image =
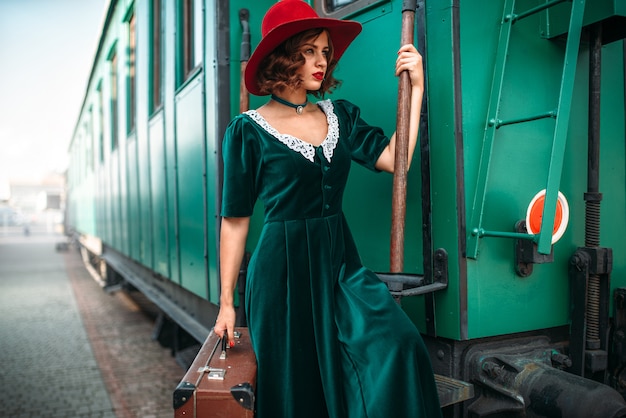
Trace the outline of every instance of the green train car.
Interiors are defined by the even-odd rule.
[[[446,416],[485,417],[626,417],[626,130],[626,0],[424,0],[415,7],[415,42],[424,58],[427,86],[419,148],[408,176],[403,273],[389,274],[392,177],[353,166],[343,206],[365,265],[377,272],[424,335],[436,374],[462,385],[444,401]],[[69,151],[67,222],[95,276],[107,287],[127,282],[158,304],[168,322],[175,324],[174,351],[185,348],[184,335],[203,342],[215,320],[219,296],[218,251],[222,132],[249,97],[239,88],[248,48],[259,42],[261,19],[274,0],[111,0]],[[398,0],[310,0],[321,16],[358,20],[364,30],[344,55],[335,74],[345,82],[330,98],[345,98],[359,105],[364,119],[392,133],[395,128],[398,81],[392,74],[406,2]],[[249,248],[252,252],[261,227],[260,206],[252,220]],[[249,107],[259,107],[266,99],[250,96]],[[245,263],[243,259],[240,289],[245,286]]]

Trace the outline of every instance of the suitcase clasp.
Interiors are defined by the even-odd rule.
[[[210,380],[224,380],[226,371],[226,369],[207,367],[209,366],[205,366],[198,369],[199,374],[200,373],[207,373],[207,378]]]

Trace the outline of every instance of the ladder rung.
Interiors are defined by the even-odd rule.
[[[525,12],[518,14],[513,13],[505,17],[505,21],[512,20],[512,24],[522,19],[549,8],[566,1],[572,1],[570,0],[551,0],[544,4],[535,7],[530,9]]]
[[[532,234],[528,234],[517,232],[495,231],[491,231],[485,230],[481,228],[475,228],[471,231],[473,235],[481,238],[484,237],[509,238],[523,239],[535,241],[538,239],[538,235]]]
[[[557,110],[553,110],[541,114],[515,119],[506,120],[494,119],[490,119],[488,123],[490,127],[495,125],[496,129],[502,126],[533,121],[541,119],[550,118],[557,118]]]

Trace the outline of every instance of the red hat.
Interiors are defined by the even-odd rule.
[[[330,18],[320,18],[312,7],[307,3],[301,0],[283,0],[278,2],[269,9],[262,20],[262,38],[249,60],[245,72],[245,81],[248,91],[255,95],[265,95],[260,92],[257,80],[257,72],[260,64],[265,57],[284,41],[296,34],[313,28],[325,28],[328,32],[334,48],[334,60],[338,60],[350,44],[361,31],[361,24],[357,22]]]

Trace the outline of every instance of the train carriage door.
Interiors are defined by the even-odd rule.
[[[361,115],[369,124],[382,127],[386,134],[391,135],[395,130],[398,87],[398,80],[393,71],[397,51],[400,46],[401,1],[341,0],[321,0],[314,3],[319,16],[356,20],[363,25],[363,30],[343,55],[334,74],[343,84],[328,97],[335,99],[345,99],[357,105],[361,111]],[[392,176],[371,173],[357,165],[353,165],[344,201],[344,209],[351,224],[364,264],[376,271],[389,271],[389,242]],[[415,156],[408,180],[405,269],[412,273],[422,273],[421,212],[419,157]],[[369,196],[371,201],[363,201]]]
[[[398,50],[400,46],[403,2],[398,0],[320,0],[314,2],[314,7],[320,16],[360,21],[364,29],[340,59],[335,75],[343,84],[331,95],[333,99],[346,99],[359,107],[364,120],[373,125],[382,127],[386,134],[390,135],[396,130],[396,114],[398,106],[398,80],[393,71]],[[378,175],[353,164],[344,200],[344,210],[350,224],[364,264],[378,272],[388,272],[390,267],[390,242],[392,189],[393,177],[389,175]],[[426,107],[424,103],[420,136],[420,147],[424,153],[416,150],[407,181],[406,220],[404,230],[404,272],[413,275],[423,275],[427,283],[432,280],[430,270],[432,259],[430,223],[424,222],[422,214],[430,214],[430,182]],[[426,62],[424,43],[424,2],[416,2],[414,42]],[[403,306],[423,331],[427,331],[426,323],[435,324],[433,320],[425,321],[423,300],[408,300]],[[428,317],[432,316],[432,310],[426,309]]]

